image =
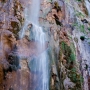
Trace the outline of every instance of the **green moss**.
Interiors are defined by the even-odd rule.
[[[61,56],[63,52],[64,55],[66,56],[64,57],[66,61],[67,59],[67,65],[65,66],[67,70],[68,69],[69,70],[67,74],[69,78],[70,78],[73,83],[75,83],[75,87],[69,90],[81,90],[81,86],[83,81],[83,79],[80,73],[78,73],[78,71],[76,67],[76,61],[75,63],[76,58],[75,51],[75,47],[73,43],[72,42],[70,46],[68,46],[63,40],[60,44],[61,49],[60,52],[60,57],[63,57]]]
[[[84,25],[80,25],[79,27],[81,32],[86,33],[85,30],[85,29]]]
[[[76,49],[73,42],[72,44],[71,42],[70,46],[72,50],[72,52],[74,52],[75,54]]]
[[[78,1],[83,1],[81,0],[75,0]]]
[[[70,46],[68,46],[63,40],[61,43],[61,48],[62,52],[65,56],[65,60],[66,59],[68,63],[76,61],[75,60],[75,55]]]
[[[75,27],[78,31],[79,27],[78,23],[73,23],[72,26]]]
[[[87,43],[90,45],[90,42]]]
[[[75,61],[75,59],[76,59],[74,54],[73,51],[70,55],[70,61]]]
[[[83,81],[83,79],[80,73],[78,73],[76,66],[76,61],[75,63],[76,58],[75,51],[75,47],[73,43],[72,42],[70,46],[69,46],[63,41],[60,43],[61,51],[65,56],[65,60],[67,60],[67,64],[66,67],[69,71],[67,74],[69,78],[70,78],[72,82],[76,84],[76,86],[72,89],[69,90],[81,90],[81,85]]]
[[[89,32],[90,31],[90,27],[88,27]]]
[[[80,24],[80,26],[78,23],[74,23],[71,25],[75,27],[79,30],[81,30],[79,31],[85,34],[87,34],[85,30],[85,29],[84,25]]]
[[[78,26],[78,23],[73,23],[72,26]]]
[[[78,11],[76,11],[76,16],[79,17],[85,17],[85,15],[82,15],[84,14]]]
[[[72,82],[74,82],[76,85],[77,89],[80,88],[81,88],[81,83],[83,82],[83,78],[82,77],[76,70],[76,68],[72,68],[69,73],[69,75],[68,75]]]

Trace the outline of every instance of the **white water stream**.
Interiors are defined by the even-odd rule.
[[[39,26],[39,19],[40,3],[42,1],[38,0],[32,0],[30,7],[29,4],[25,9],[25,22],[21,31],[20,30],[20,35],[19,35],[22,40],[23,36],[24,38],[25,32],[26,31],[29,24],[32,24],[32,30],[31,28],[32,32],[31,30],[32,34],[31,32],[33,39],[33,41],[40,43],[41,44],[40,46],[42,47],[38,47],[38,50],[41,50],[44,46],[45,48],[45,42],[46,42],[45,40],[46,36],[44,32],[43,31],[42,27]],[[49,69],[48,71],[49,64],[48,57],[46,49],[41,55],[38,56],[40,57],[36,57],[32,60],[31,61],[29,65],[31,65],[28,67],[32,67],[29,69],[31,69],[31,73],[34,75],[32,76],[37,76],[33,78],[32,80],[33,84],[30,86],[34,88],[30,88],[30,90],[49,90]],[[36,78],[38,80],[35,80],[35,78]],[[37,78],[36,77],[39,77]]]

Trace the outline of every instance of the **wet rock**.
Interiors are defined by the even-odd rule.
[[[63,83],[64,83],[64,86],[65,90],[71,89],[74,88],[75,84],[72,82],[71,82],[70,78],[66,77],[66,78]]]
[[[12,71],[15,70],[19,69],[20,68],[19,61],[20,63],[19,58],[19,56],[18,55],[14,53],[10,53],[8,56],[8,61],[10,65],[10,67],[9,67]]]
[[[24,19],[24,15],[23,11],[24,9],[27,5],[31,5],[31,0],[26,0],[28,1],[22,0],[1,0],[0,7],[1,12],[0,15],[0,37],[1,37],[0,42],[0,61],[2,64],[2,60],[5,66],[5,69],[9,72],[5,75],[7,76],[7,81],[6,79],[7,86],[5,90],[9,90],[10,88],[10,86],[12,86],[11,89],[18,90],[22,89],[23,90],[29,90],[31,86],[30,85],[30,84],[34,76],[38,78],[38,75],[35,75],[29,72],[27,60],[26,59],[31,56],[37,56],[39,55],[48,48],[48,43],[46,42],[45,48],[44,48],[38,52],[37,51],[37,47],[41,47],[41,44],[37,42],[34,42],[34,40],[31,41],[29,38],[30,33],[29,30],[26,30],[25,34],[26,36],[22,39],[19,38],[18,33],[21,28],[21,25],[23,25]],[[48,37],[48,31],[50,40],[48,39],[50,41],[50,45],[53,49],[52,52],[58,50],[59,52],[59,48],[61,42],[63,41],[71,48],[72,48],[71,41],[72,43],[72,38],[69,37],[70,33],[69,30],[70,28],[72,29],[72,33],[75,29],[79,29],[75,27],[73,31],[73,27],[72,27],[68,28],[66,27],[66,23],[68,26],[69,22],[71,25],[76,22],[77,21],[81,23],[81,21],[88,24],[89,23],[89,17],[88,19],[86,15],[88,15],[86,7],[84,1],[78,2],[76,2],[73,0],[67,2],[67,1],[64,2],[63,0],[59,1],[59,3],[55,0],[54,1],[50,0],[44,0],[43,2],[42,0],[41,8],[40,17],[41,15],[40,21],[41,25],[45,27],[44,30],[45,28],[44,33],[45,31]],[[76,63],[75,64],[71,62],[72,63],[67,62],[67,59],[69,62],[68,54],[66,58],[66,53],[70,53],[66,51],[69,50],[67,46],[65,53],[63,54],[63,50],[60,49],[61,56],[59,64],[59,69],[61,69],[61,82],[65,81],[64,82],[62,85],[63,88],[63,84],[66,90],[68,89],[69,90],[69,87],[71,87],[70,89],[74,87],[74,84],[70,81],[69,77],[68,79],[66,78],[65,80],[66,73],[68,76],[68,67],[71,70]],[[53,90],[57,90],[56,86],[58,86],[58,84],[57,80],[55,80],[57,76],[53,76],[52,81],[52,87],[55,89]],[[14,70],[12,69],[16,70],[16,69],[19,65],[19,63],[18,54],[21,58],[20,59],[24,58],[26,60],[20,60],[21,67],[22,68],[16,71],[12,71]],[[81,13],[79,17],[75,16],[77,20],[74,22],[74,17],[73,17],[76,11],[78,11],[78,9]],[[78,43],[75,45],[79,46],[80,41],[79,40],[80,36],[79,35],[78,42],[76,38],[75,41]],[[55,58],[54,57],[56,55],[53,55],[53,61],[56,63],[58,60]],[[8,56],[8,62],[10,63],[6,63],[6,59]],[[17,55],[16,53],[10,54],[13,51],[17,52]],[[2,87],[3,86],[0,86],[0,90],[3,90]],[[57,70],[52,71],[56,74]],[[0,73],[2,72],[2,69],[0,67]],[[77,47],[75,53],[76,55],[77,53]],[[87,21],[86,21],[82,18],[86,18]],[[76,33],[75,33],[76,36],[80,34]],[[75,11],[73,14],[73,7]],[[78,8],[78,4],[82,4],[79,6]],[[85,27],[90,26],[85,24],[86,25]],[[0,77],[3,78],[1,77],[4,75],[0,74],[1,75]],[[30,90],[34,90],[36,88],[34,88]],[[1,78],[0,80],[2,83],[2,80]],[[80,86],[78,85],[78,83],[76,87]],[[20,39],[16,39],[16,37],[18,38]],[[65,90],[63,89],[61,88],[61,90]],[[67,6],[71,5],[70,6],[70,7]],[[77,90],[77,88],[74,89]],[[77,60],[78,62],[78,57]],[[62,25],[63,23],[63,27]],[[52,42],[51,40],[52,38]],[[31,74],[31,78],[30,76]]]

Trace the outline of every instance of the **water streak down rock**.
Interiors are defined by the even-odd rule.
[[[45,48],[45,41],[46,43],[45,37],[46,37],[44,32],[43,31],[42,27],[39,26],[39,16],[40,4],[40,0],[32,0],[31,8],[30,6],[28,6],[26,7],[25,12],[25,21],[24,26],[23,26],[21,31],[20,34],[20,38],[23,38],[25,34],[25,31],[30,23],[32,26],[32,31],[31,29],[32,35],[32,39],[30,39],[36,42],[38,42],[42,45],[40,46],[42,47],[38,46],[37,52],[43,49],[44,46]],[[49,90],[49,67],[48,69],[49,65],[48,67],[49,63],[48,58],[47,51],[43,51],[45,52],[41,53],[41,55],[38,55],[40,56],[33,59],[29,62],[29,67],[31,71],[31,73],[33,73],[35,77],[34,76],[32,81],[31,79],[32,84],[30,88],[32,90]]]

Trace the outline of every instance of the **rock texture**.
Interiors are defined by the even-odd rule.
[[[28,1],[22,0],[1,0],[0,3],[0,90],[35,90],[33,89],[37,88],[32,86],[32,80],[35,75],[36,78],[40,77],[38,75],[34,74],[30,71],[29,65],[30,59],[31,61],[33,57],[37,57],[44,51],[49,47],[51,65],[50,68],[51,72],[50,89],[53,90],[89,90],[90,78],[90,73],[89,69],[90,65],[89,66],[90,60],[90,12],[89,10],[90,4],[89,0],[42,0],[41,3],[40,16],[39,18],[40,26],[42,26],[43,30],[45,33],[47,37],[46,38],[47,41],[44,48],[38,52],[37,51],[37,47],[41,47],[40,43],[34,41],[29,39],[30,34],[29,30],[26,30],[25,35],[25,37],[21,39],[19,37],[19,33],[23,25],[25,20],[25,16],[24,11],[26,6],[31,4],[31,0],[26,0]],[[28,26],[29,29],[32,26]]]

